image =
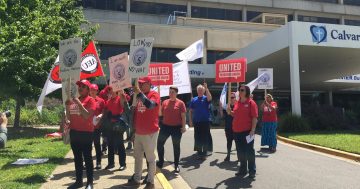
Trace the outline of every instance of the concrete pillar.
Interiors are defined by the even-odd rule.
[[[345,25],[345,18],[346,17],[342,16],[340,18],[340,23],[341,25]]]
[[[343,0],[338,0],[338,4],[344,4]]]
[[[126,11],[129,15],[130,12],[130,8],[131,0],[127,0],[126,3]]]
[[[187,15],[185,16],[190,17],[191,17],[191,1],[188,1],[187,4]]]
[[[288,27],[290,27],[289,34],[289,46],[290,66],[290,76],[291,92],[291,96],[292,114],[298,115],[301,116],[301,103],[300,88],[300,84],[299,63],[299,53],[298,44],[294,38],[295,37],[294,32],[295,34],[294,24],[292,24]]]
[[[203,42],[204,40],[203,53],[202,63],[201,61],[202,64],[207,64],[207,50],[208,42],[207,44],[208,39],[207,41],[208,36],[207,32],[209,31],[205,30],[204,33],[204,35]]]
[[[247,22],[247,8],[245,7],[243,7],[242,12],[242,20],[243,22]]]
[[[298,21],[298,11],[294,11],[293,17],[293,21]]]
[[[329,100],[328,98],[329,102],[329,105],[332,106],[333,106],[333,93],[334,92],[330,91],[328,93]]]

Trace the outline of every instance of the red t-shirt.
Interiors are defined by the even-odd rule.
[[[88,132],[92,132],[94,131],[94,127],[92,122],[93,118],[94,115],[90,115],[87,119],[83,118],[80,114],[80,110],[78,106],[78,105],[73,102],[72,102],[70,106],[70,113],[69,111],[70,117],[70,129],[72,129],[78,131]],[[91,110],[95,111],[96,108],[96,104],[95,99],[89,96],[87,96],[83,98],[79,98],[82,104],[85,108],[87,111]]]
[[[272,110],[266,106],[264,106],[263,111],[262,121],[265,122],[277,122],[277,115],[276,110]],[[276,108],[277,108],[277,103],[273,101],[270,103],[271,107]]]
[[[174,126],[181,126],[182,124],[182,120],[181,113],[185,113],[186,112],[186,108],[184,102],[179,99],[174,100],[176,101],[171,101],[169,98],[162,103],[162,107],[163,122],[165,125]]]
[[[94,115],[95,116],[96,116],[100,115],[103,111],[103,110],[105,107],[105,101],[103,99],[98,96],[97,95],[95,99],[96,105],[96,109]],[[95,127],[95,129],[98,129],[100,126],[100,124],[97,124]]]
[[[120,115],[122,114],[124,110],[122,105],[121,104],[121,100],[120,96],[116,96],[116,97],[109,99],[106,104],[106,109],[110,112],[111,112],[112,115]],[[112,122],[116,122],[117,121],[116,119],[112,119]]]
[[[235,104],[233,111],[234,113],[232,125],[232,128],[234,132],[241,132],[248,131],[252,129],[252,119],[258,117],[258,108],[256,103],[252,100],[248,98],[245,102],[241,102],[241,100],[240,100],[236,103]]]
[[[134,121],[134,125],[136,129],[136,134],[142,135],[146,135],[151,134],[159,130],[159,124],[158,126],[159,118],[159,111],[160,97],[158,93],[154,91],[150,91],[149,93],[145,94],[148,99],[153,101],[158,105],[152,109],[147,109],[140,100],[137,100],[137,103],[135,108]]]

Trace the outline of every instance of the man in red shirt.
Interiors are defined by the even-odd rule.
[[[256,104],[250,97],[250,88],[242,84],[239,88],[239,95],[240,99],[235,105],[233,111],[228,104],[227,110],[233,117],[232,127],[234,134],[234,138],[236,146],[238,158],[240,161],[240,165],[239,172],[235,175],[244,177],[249,171],[249,178],[254,178],[256,173],[255,156],[254,144],[254,140],[250,141],[247,141],[246,137],[254,137],[257,122],[258,112],[258,108]]]
[[[89,96],[90,87],[91,83],[85,79],[80,81],[76,82],[80,96],[79,98],[68,99],[65,104],[66,104],[66,112],[67,118],[70,122],[70,142],[72,150],[74,154],[75,167],[76,173],[76,182],[68,187],[68,189],[72,189],[79,188],[83,186],[83,156],[85,161],[87,176],[87,184],[86,189],[93,189],[93,174],[92,147],[94,127],[92,122],[95,110],[96,110],[96,103],[94,99]]]
[[[95,129],[94,132],[94,143],[96,154],[96,164],[95,169],[101,169],[101,156],[102,156],[100,140],[101,136],[100,124],[99,122],[102,116],[102,113],[105,105],[105,101],[97,95],[99,90],[97,85],[95,84],[91,84],[90,87],[90,96],[95,99],[96,105],[96,109],[94,114],[93,123]]]
[[[128,180],[128,183],[124,186],[136,187],[140,186],[142,171],[143,157],[145,153],[148,164],[148,175],[145,188],[150,189],[156,188],[154,186],[154,179],[156,168],[155,161],[156,157],[155,153],[159,131],[159,113],[160,97],[158,93],[150,90],[151,88],[151,77],[143,77],[138,80],[139,86],[134,86],[134,92],[137,98],[136,100],[134,114],[134,127],[135,133],[134,148],[135,168],[135,172],[132,178]]]
[[[170,98],[166,100],[162,103],[161,110],[162,115],[163,119],[158,139],[157,144],[157,148],[159,160],[157,163],[158,168],[163,168],[164,158],[164,147],[165,143],[169,136],[172,136],[174,156],[175,172],[179,173],[180,171],[179,165],[180,151],[180,145],[182,134],[186,131],[185,127],[186,123],[186,108],[184,102],[177,98],[178,88],[175,86],[171,86],[169,90],[169,96]]]

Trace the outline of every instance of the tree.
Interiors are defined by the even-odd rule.
[[[14,98],[16,101],[16,108],[14,126],[19,126],[20,108],[24,104],[25,100],[37,97],[40,93],[49,71],[57,55],[59,41],[65,39],[73,37],[83,37],[83,47],[93,38],[97,28],[96,26],[92,26],[85,19],[82,10],[79,6],[79,1],[73,0],[0,0],[0,98]]]

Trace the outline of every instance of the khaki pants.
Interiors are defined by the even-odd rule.
[[[147,182],[154,184],[154,178],[156,171],[156,161],[155,163],[156,158],[155,151],[157,147],[157,141],[159,132],[157,130],[157,132],[147,135],[141,135],[135,134],[134,148],[135,168],[135,173],[134,177],[135,181],[139,182],[141,181],[143,160],[144,153],[145,153],[147,162],[149,163],[148,172],[148,178]]]

